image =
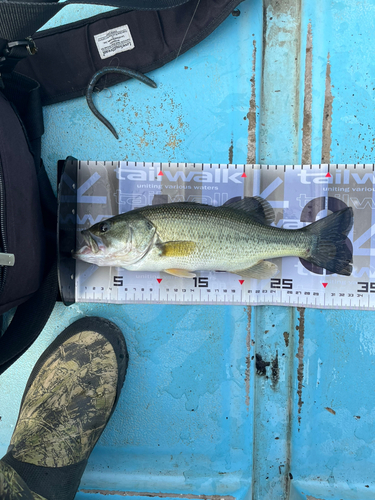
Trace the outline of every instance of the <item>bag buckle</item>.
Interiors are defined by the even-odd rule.
[[[25,39],[16,41],[8,42],[3,52],[3,56],[0,60],[0,63],[6,59],[11,58],[15,58],[19,60],[29,55],[34,55],[37,53],[38,49],[35,42],[30,36]],[[23,47],[27,51],[25,52],[22,51]]]
[[[6,72],[8,73],[12,72],[17,63],[21,60],[30,55],[34,55],[37,53],[38,49],[34,41],[31,37],[29,37],[23,40],[8,42],[2,53],[0,56],[0,70],[5,73]],[[1,71],[0,73],[0,88],[4,87],[3,83],[1,79]]]
[[[14,254],[5,253],[1,253],[0,251],[0,266],[5,266],[10,267],[14,266],[15,262],[15,258]]]

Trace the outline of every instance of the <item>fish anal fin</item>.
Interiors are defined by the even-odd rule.
[[[253,266],[249,268],[241,270],[235,271],[234,274],[238,274],[244,278],[250,278],[262,280],[272,278],[276,274],[278,270],[278,266],[271,262],[262,260]]]
[[[161,257],[183,257],[188,256],[194,251],[196,247],[196,243],[192,241],[168,241],[170,242],[160,243],[159,245],[161,252]]]
[[[166,269],[163,271],[174,276],[184,278],[192,278],[196,277],[196,274],[190,272],[190,271],[183,269]]]

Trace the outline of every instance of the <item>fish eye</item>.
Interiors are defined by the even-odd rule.
[[[107,222],[104,222],[100,223],[99,227],[99,231],[102,233],[104,233],[108,231],[110,227],[110,224]]]

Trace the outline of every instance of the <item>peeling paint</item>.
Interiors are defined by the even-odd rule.
[[[283,334],[285,343],[285,346],[288,347],[289,345],[289,334],[288,332],[284,332]]]
[[[262,376],[266,376],[266,368],[272,364],[268,361],[264,361],[261,355],[262,354],[256,353],[256,367],[257,375]]]
[[[333,102],[334,96],[332,95],[331,74],[330,54],[328,52],[327,61],[325,83],[325,98],[323,112],[322,135],[322,148],[321,163],[329,163],[331,156],[332,130],[332,122]]]
[[[375,340],[372,329],[367,330],[367,328],[360,332],[360,334],[359,339],[361,347],[361,352],[365,351],[366,352],[373,356],[375,355]]]
[[[296,356],[298,360],[297,374],[298,386],[297,392],[298,398],[298,423],[301,424],[301,414],[302,406],[304,403],[302,399],[303,376],[304,374],[304,346],[305,324],[305,308],[299,307],[298,306],[297,310],[299,314],[298,320],[300,324],[296,326],[296,329],[299,333],[298,346],[298,350]]]
[[[319,358],[318,357],[317,374],[316,386],[317,388],[320,384],[321,376],[321,368],[323,364],[322,360]]]
[[[275,389],[279,381],[279,371],[278,352],[276,349],[276,354],[275,358],[271,361],[271,375],[273,389],[274,387]]]
[[[228,163],[231,164],[233,163],[233,136],[231,139],[231,142],[228,153]]]
[[[306,500],[323,500],[325,499],[315,497],[308,495],[306,496]]]
[[[248,134],[247,157],[247,164],[256,164],[256,92],[255,81],[256,69],[256,55],[257,53],[256,42],[257,41],[253,40],[252,65],[252,76],[250,80],[251,84],[251,96],[249,106],[249,110],[247,114],[248,124]]]
[[[312,28],[311,21],[308,25],[306,45],[305,66],[304,91],[303,125],[302,130],[302,164],[311,164],[312,118],[312,41]]]
[[[247,354],[246,359],[245,382],[245,403],[248,411],[249,411],[250,397],[250,366],[251,360],[250,356],[251,350],[251,316],[252,310],[251,306],[246,306],[247,318],[247,323],[246,346]]]
[[[264,376],[268,379],[267,372],[267,367],[270,367],[271,371],[270,376],[272,383],[271,387],[275,390],[279,380],[280,374],[279,363],[278,352],[276,349],[276,354],[274,358],[269,361],[263,360],[262,354],[256,353],[256,367],[257,375]]]
[[[198,500],[235,500],[235,497],[231,495],[205,495],[185,494],[177,493],[145,492],[124,491],[112,490],[86,489],[80,489],[79,492],[90,494],[100,494],[106,496],[112,496],[116,495],[124,497],[136,497],[165,498],[176,498]]]
[[[335,412],[332,408],[328,407],[325,407],[325,409],[329,412],[334,415],[336,415],[336,410]]]

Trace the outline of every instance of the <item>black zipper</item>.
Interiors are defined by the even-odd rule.
[[[3,172],[2,164],[0,158],[0,252],[7,253],[6,223],[5,220],[5,190]],[[3,290],[5,285],[7,273],[7,266],[0,266],[0,295]]]

